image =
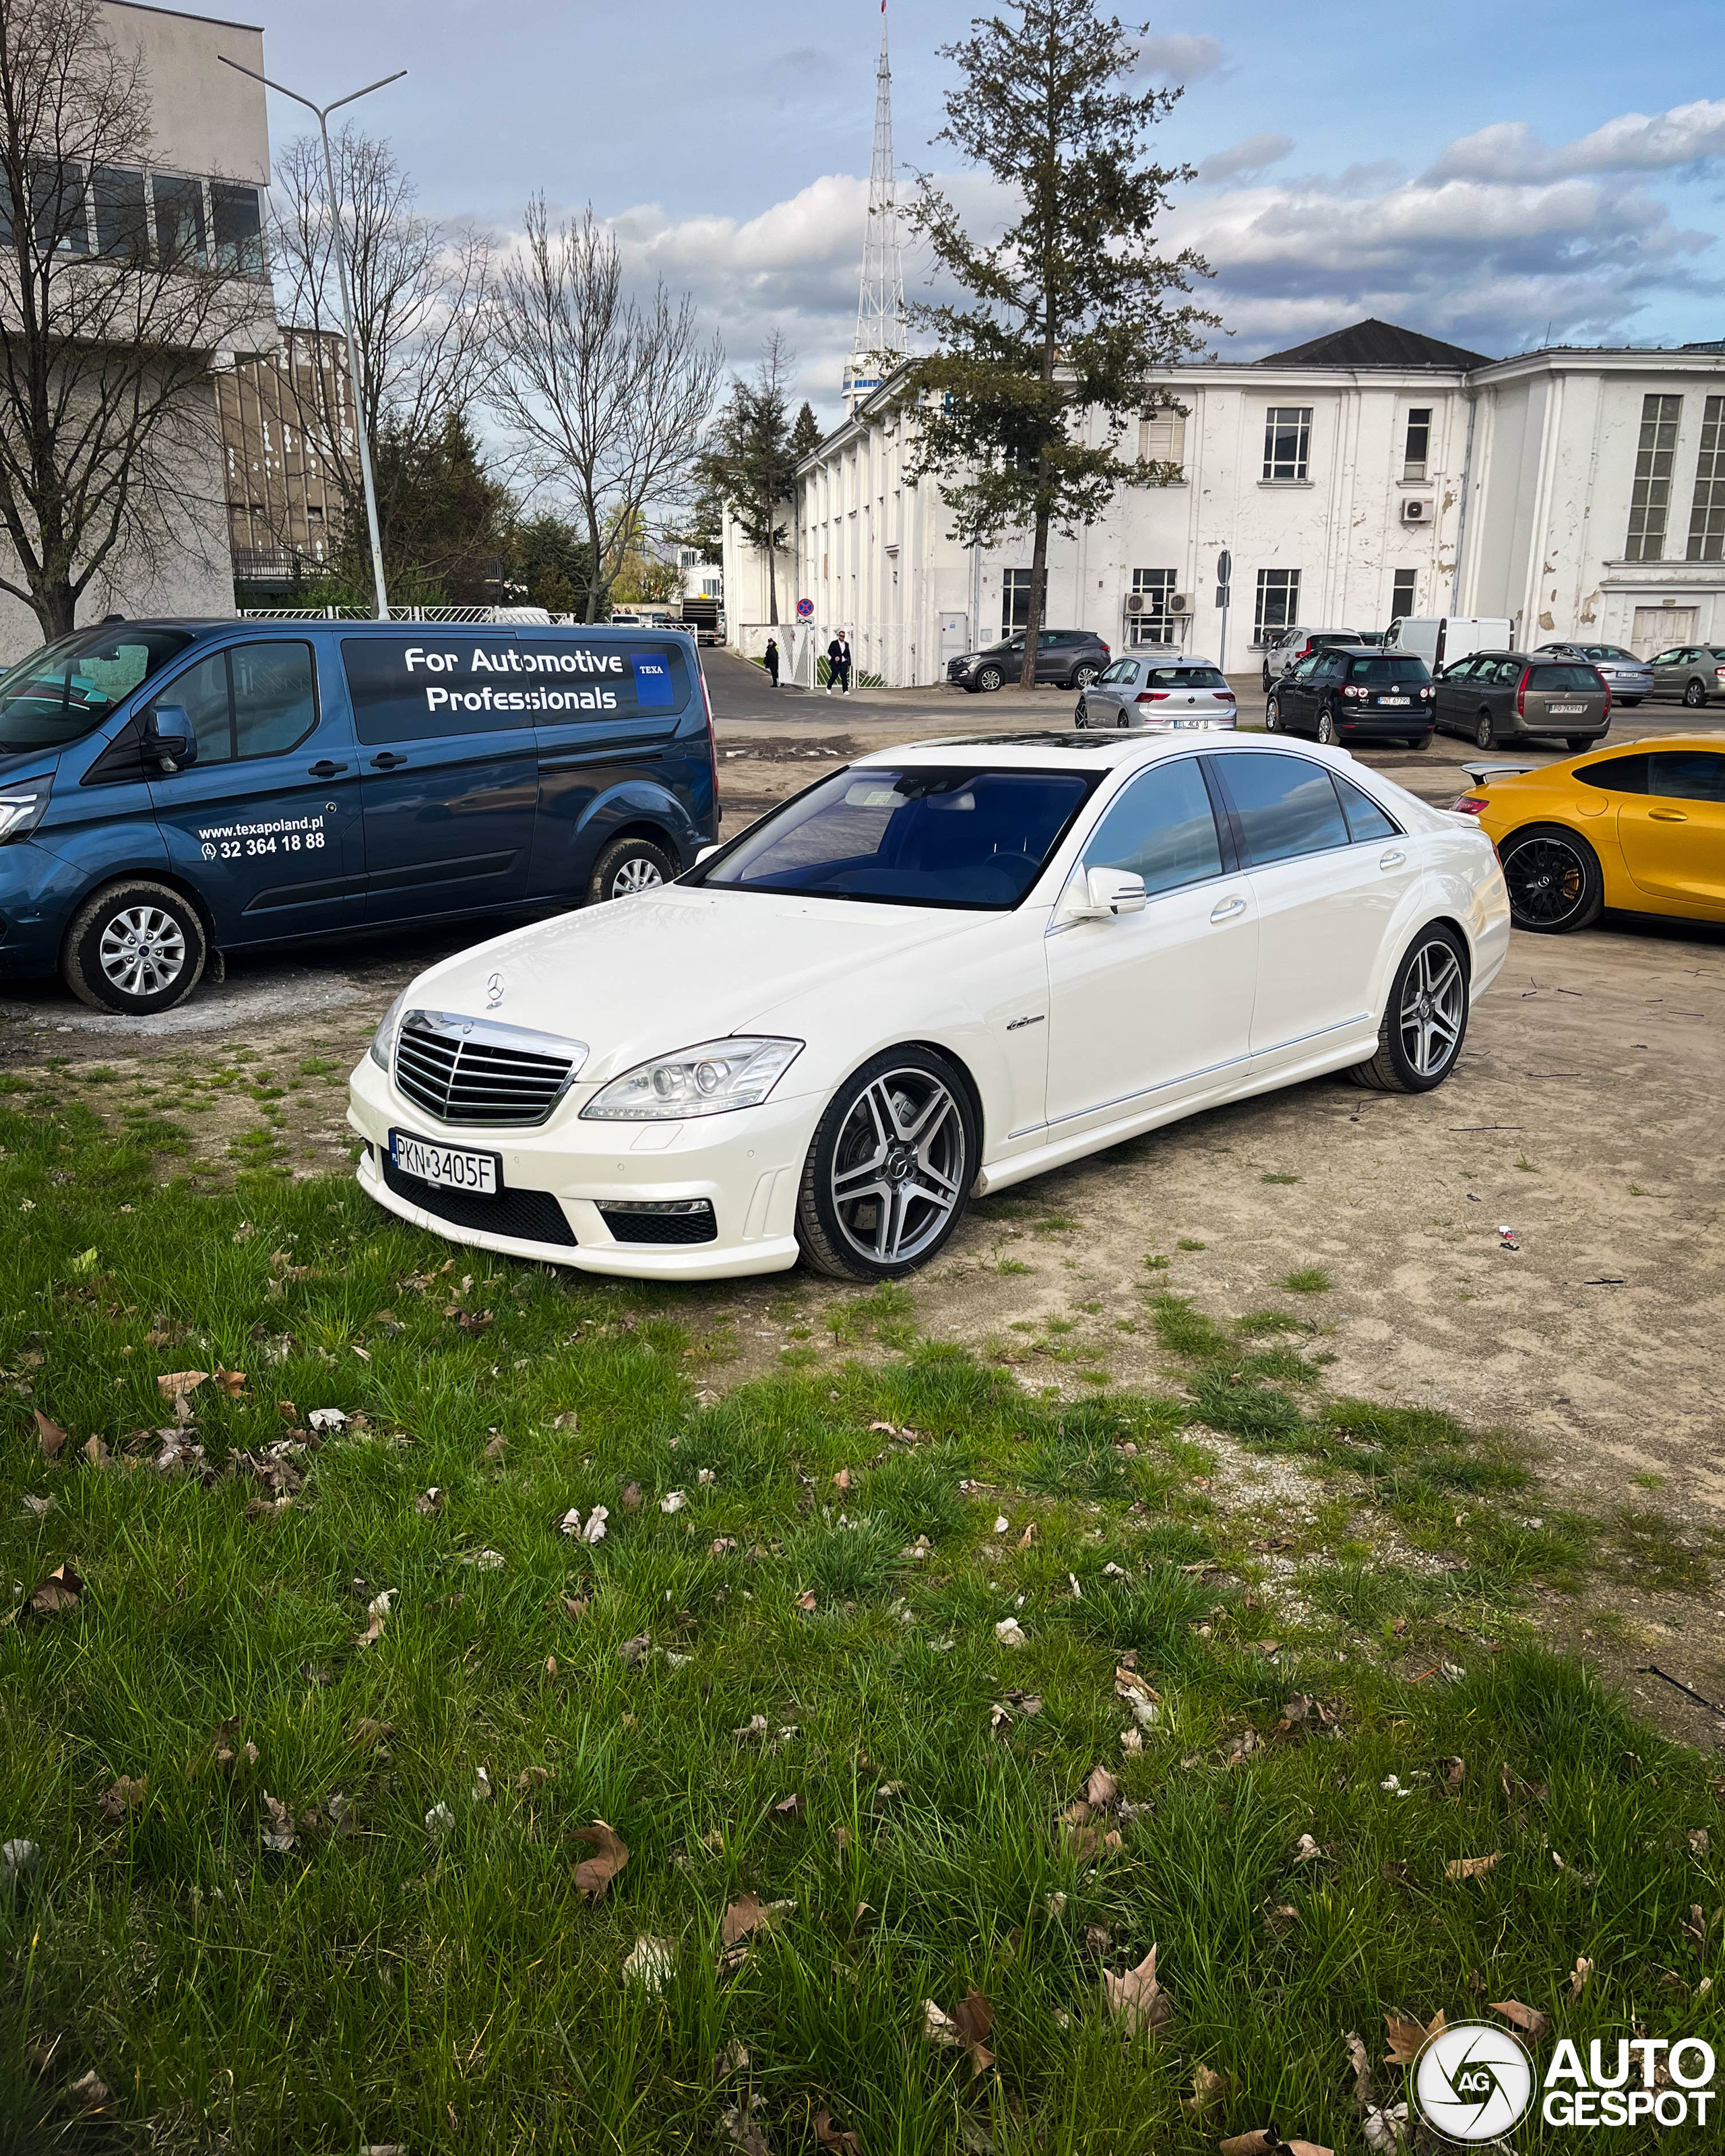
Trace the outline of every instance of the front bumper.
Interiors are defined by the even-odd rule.
[[[397,1092],[385,1073],[367,1055],[350,1078],[347,1122],[364,1143],[357,1178],[367,1194],[398,1217],[445,1239],[517,1257],[608,1276],[696,1281],[775,1271],[794,1265],[799,1254],[793,1224],[803,1167],[823,1102],[810,1094],[771,1100],[757,1108],[673,1124],[582,1122],[574,1102],[566,1102],[543,1127],[504,1130],[445,1127]],[[424,1204],[385,1182],[382,1168],[392,1129],[500,1155],[505,1193],[547,1194],[555,1202],[574,1240],[544,1241],[473,1224],[476,1209],[469,1203],[460,1223],[438,1214],[436,1191],[422,1185]],[[711,1204],[716,1233],[710,1242],[674,1245],[619,1241],[599,1209],[606,1204],[703,1200]]]

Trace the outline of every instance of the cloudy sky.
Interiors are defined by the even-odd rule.
[[[1185,93],[1155,146],[1161,160],[1198,168],[1168,224],[1169,240],[1198,246],[1216,270],[1206,300],[1224,318],[1223,352],[1252,357],[1369,314],[1497,355],[1549,341],[1666,343],[1725,335],[1725,32],[1717,0],[1569,0],[1563,6],[1454,0],[1445,8],[1363,8],[1357,0],[1214,0],[1153,20],[1141,65]],[[325,98],[404,64],[408,77],[367,103],[368,124],[391,135],[429,211],[513,228],[531,193],[614,220],[634,275],[692,290],[740,364],[777,326],[796,349],[803,390],[830,418],[855,320],[880,18],[875,0],[660,0],[600,6],[578,0],[252,0],[273,74]],[[937,56],[977,10],[964,0],[891,0],[899,164],[950,172],[950,153],[932,143],[952,69]],[[271,100],[278,141],[295,131],[294,107]],[[913,297],[927,271],[907,254],[906,286]]]

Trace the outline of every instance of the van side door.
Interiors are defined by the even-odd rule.
[[[171,867],[203,896],[212,916],[218,948],[324,932],[351,925],[358,918],[363,865],[356,751],[344,703],[321,694],[313,644],[306,639],[254,639],[200,651],[191,665],[157,686],[144,712],[184,710],[198,745],[196,761],[172,773],[154,767],[147,783]]]
[[[342,670],[352,706],[360,769],[366,850],[366,918],[368,923],[420,919],[521,905],[526,897],[538,794],[536,747],[527,691],[515,665],[516,642],[511,631],[472,632],[429,624],[408,634],[357,634],[341,639]]]

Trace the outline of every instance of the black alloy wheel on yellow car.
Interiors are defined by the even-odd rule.
[[[1552,934],[1571,932],[1591,926],[1604,909],[1604,878],[1599,859],[1587,842],[1561,826],[1534,824],[1510,834],[1498,848],[1514,925],[1533,932]]]
[[[1404,957],[1392,983],[1374,1056],[1344,1073],[1352,1083],[1369,1090],[1421,1093],[1439,1086],[1453,1070],[1465,1039],[1468,1014],[1467,952],[1454,930],[1435,922],[1423,931]]]

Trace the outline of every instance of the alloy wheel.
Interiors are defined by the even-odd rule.
[[[1281,722],[1279,701],[1272,696],[1266,703],[1265,716],[1266,731],[1272,732],[1278,730]]]
[[[1437,1076],[1456,1053],[1466,1013],[1466,990],[1461,964],[1449,942],[1435,939],[1420,946],[1406,973],[1398,1020],[1403,1052],[1417,1075],[1426,1080]]]
[[[610,896],[614,899],[633,895],[662,885],[665,879],[656,862],[643,856],[624,861],[617,870],[611,879]]]
[[[1483,750],[1490,750],[1496,746],[1495,726],[1489,714],[1481,714],[1475,732],[1476,746]]]
[[[1682,702],[1686,707],[1692,709],[1701,708],[1707,701],[1705,685],[1698,680],[1692,680],[1686,684],[1682,696]]]
[[[1317,737],[1320,744],[1332,745],[1336,739],[1336,726],[1332,715],[1326,711],[1317,718]]]
[[[1502,855],[1502,866],[1514,918],[1549,928],[1562,923],[1585,903],[1588,890],[1587,865],[1576,849],[1554,836],[1541,835],[1512,844]]]
[[[911,1066],[878,1076],[860,1091],[846,1116],[834,1147],[829,1191],[840,1233],[855,1252],[876,1264],[911,1264],[938,1238],[964,1195],[967,1148],[963,1121],[952,1092],[931,1073]]]
[[[152,996],[172,987],[183,973],[187,959],[187,942],[180,924],[167,911],[149,906],[136,906],[116,912],[103,927],[99,944],[99,960],[104,976],[114,988],[130,998]]]

